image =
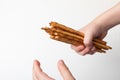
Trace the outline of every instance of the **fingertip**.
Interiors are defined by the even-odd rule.
[[[58,64],[63,64],[63,60],[61,58],[58,62]]]
[[[89,54],[90,49],[89,48],[85,48],[82,52],[79,53],[83,56],[85,56],[88,52]]]
[[[34,65],[40,65],[40,63],[36,58],[34,61]]]
[[[72,46],[72,50],[73,48],[78,54],[80,52],[85,48],[84,45],[81,45],[77,46]]]
[[[63,60],[59,60],[58,63],[58,68],[61,73],[62,70],[62,73],[64,69],[65,71],[69,69],[68,68],[66,65]]]
[[[62,64],[65,62],[61,59],[60,61],[59,59],[59,63]]]
[[[57,64],[58,66],[59,69],[63,64],[64,66],[64,61],[61,59],[60,59]]]
[[[78,52],[81,51],[85,48],[84,45],[81,45],[76,48],[78,48]]]
[[[36,59],[32,62],[37,63],[39,61]]]
[[[42,72],[42,70],[40,66],[40,62],[38,60],[34,60],[33,69],[36,73],[36,70],[38,72]]]
[[[94,47],[90,50],[93,52],[97,51],[96,50],[95,46],[92,46]]]
[[[89,54],[92,55],[96,52],[96,50],[95,46],[93,46]]]
[[[93,55],[96,51],[96,50],[95,46],[90,47],[92,48],[87,48],[87,47],[80,53],[83,57],[84,56],[87,54]]]

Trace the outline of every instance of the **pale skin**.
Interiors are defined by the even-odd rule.
[[[83,32],[85,36],[84,38],[84,42],[85,46],[81,45],[77,46],[77,47],[73,45],[71,45],[71,48],[81,55],[92,54],[93,54],[97,51],[96,50],[93,44],[92,45],[92,40],[95,38],[104,39],[104,38],[106,35],[109,29],[119,24],[120,24],[120,2],[114,6],[110,9],[105,12],[96,18],[91,22],[87,25],[79,30],[79,31]]]
[[[55,79],[49,76],[44,72],[43,71],[42,69],[39,61],[35,60],[33,64],[33,80],[55,80]],[[64,80],[75,80],[75,79],[66,65],[63,60],[59,60],[57,65],[58,67],[58,69],[63,79]]]
[[[95,38],[103,39],[106,35],[109,29],[119,24],[120,24],[120,2],[114,6],[110,9],[105,12],[96,18],[90,23],[81,29],[79,30],[84,33],[85,37],[84,38],[84,42],[85,46],[81,45],[77,46],[77,47],[73,45],[71,45],[72,49],[73,49],[78,53],[82,55],[90,54],[94,54],[96,51],[96,50],[93,44],[92,45],[92,40]],[[33,66],[33,80],[55,80],[55,79],[49,76],[44,72],[43,71],[40,65],[39,61],[35,60]],[[58,64],[58,69],[60,73],[63,78],[63,80],[75,80],[75,79],[64,62],[63,60],[59,60],[57,66]]]

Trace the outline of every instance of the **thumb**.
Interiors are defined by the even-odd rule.
[[[93,34],[89,33],[91,32],[86,32],[85,34],[83,43],[85,44],[85,47],[91,49],[93,44],[92,43],[93,38]]]

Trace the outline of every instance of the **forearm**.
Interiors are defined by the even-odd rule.
[[[96,49],[92,42],[94,38],[103,39],[106,35],[108,30],[114,26],[118,24],[120,24],[120,1],[118,4],[113,7],[102,14],[96,18],[91,22],[87,25],[81,29],[79,30],[84,33],[84,45],[82,45],[75,47],[77,46],[72,46],[72,50],[73,48],[74,50],[82,55],[89,54],[94,54],[96,50],[94,49]]]
[[[103,27],[104,30],[107,30],[115,26],[116,25],[120,24],[120,1],[119,3],[110,9],[105,12],[99,16],[94,20],[93,19],[93,23],[97,25],[98,26]]]

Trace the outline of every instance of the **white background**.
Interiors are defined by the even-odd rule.
[[[109,43],[107,44],[111,46],[114,48],[105,54],[101,54],[97,53],[94,55],[81,56],[79,55],[70,48],[70,45],[55,41],[50,39],[48,35],[43,31],[39,28],[46,26],[47,26],[50,21],[56,21],[63,24],[72,27],[70,28],[78,29],[84,26],[94,19],[97,16],[114,5],[119,1],[117,0],[0,0],[0,80],[32,80],[32,69],[33,59],[37,59],[41,62],[43,70],[50,76],[54,77],[57,80],[62,80],[62,79],[57,69],[57,62],[59,59],[63,59],[76,79],[77,80],[120,80],[120,50],[119,52],[120,44],[119,45],[120,37],[120,27],[116,27],[110,30],[106,38],[104,39]]]

